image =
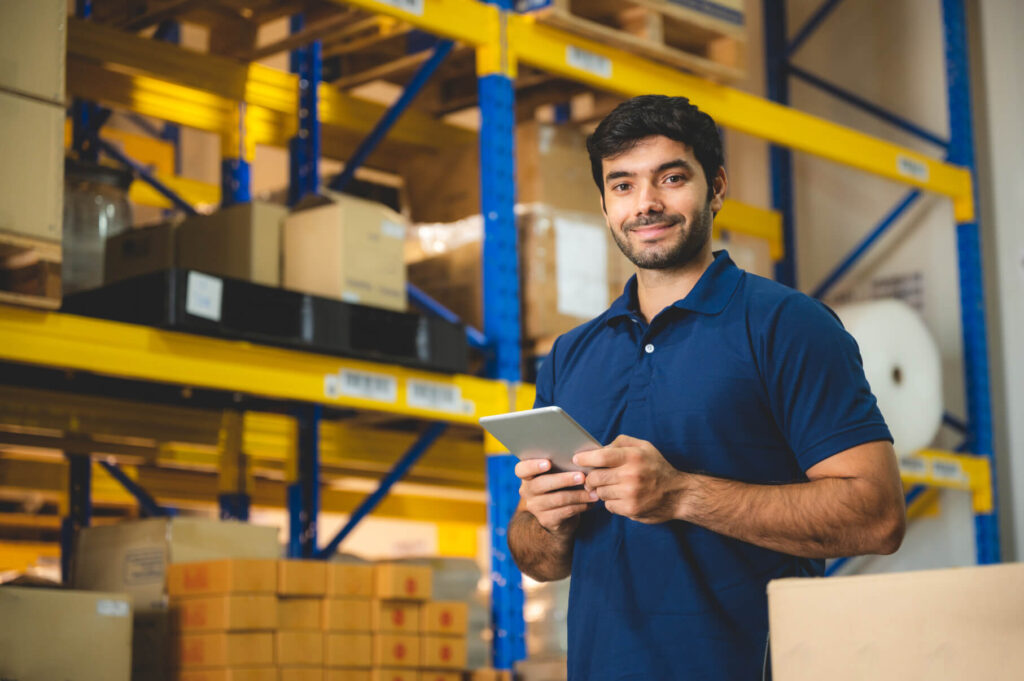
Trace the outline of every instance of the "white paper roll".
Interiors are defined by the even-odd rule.
[[[895,298],[841,306],[835,310],[846,329],[857,341],[863,361],[866,377],[895,440],[895,449],[898,456],[905,456],[930,445],[940,426],[943,411],[942,398],[941,359],[935,342],[919,315],[912,307]]]

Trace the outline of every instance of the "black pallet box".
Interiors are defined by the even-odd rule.
[[[469,351],[464,326],[433,317],[374,308],[182,269],[170,269],[127,279],[95,289],[65,296],[62,307],[63,312],[188,332],[401,365],[440,372],[467,372]]]

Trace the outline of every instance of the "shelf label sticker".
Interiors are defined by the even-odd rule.
[[[404,225],[386,219],[381,222],[380,228],[382,235],[395,239],[404,240],[406,235],[406,230]]]
[[[422,16],[424,12],[424,0],[377,0],[384,4],[417,16]]]
[[[605,79],[610,79],[612,76],[612,64],[611,60],[603,56],[587,50],[569,44],[566,49],[566,61],[569,66],[598,76]]]
[[[967,482],[968,478],[963,469],[961,463],[957,461],[936,460],[932,462],[932,477],[937,480],[961,483]]]
[[[382,402],[393,403],[397,401],[397,379],[391,375],[346,369],[343,369],[336,374],[329,374],[325,376],[324,388],[325,396],[330,399],[337,399],[343,396],[354,397]]]
[[[916,159],[901,155],[897,157],[897,168],[899,173],[904,176],[923,182],[928,182],[930,175],[928,165]]]
[[[461,389],[457,386],[444,383],[414,379],[409,379],[407,383],[406,402],[409,407],[460,414],[473,414],[475,406],[471,401],[462,399]]]
[[[114,617],[129,617],[131,610],[128,601],[108,599],[101,599],[97,601],[97,614],[101,616]]]
[[[186,298],[186,312],[191,315],[208,319],[217,322],[221,320],[221,309],[223,289],[223,281],[216,277],[194,271],[188,271]]]
[[[902,472],[913,475],[926,476],[928,473],[928,462],[922,458],[917,456],[906,456],[899,459],[899,467]]]

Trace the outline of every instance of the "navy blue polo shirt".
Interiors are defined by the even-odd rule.
[[[825,458],[865,442],[892,439],[865,378],[857,345],[828,307],[790,288],[740,270],[722,250],[689,294],[646,323],[638,311],[635,276],[605,314],[559,337],[539,372],[536,406],[559,405],[605,445],[621,433],[650,441],[675,468],[752,483],[771,484],[807,481],[805,471]],[[766,584],[773,578],[823,574],[823,561],[795,557],[736,540],[679,520],[649,526],[610,513],[598,502],[583,514],[575,537],[568,621],[569,681],[704,679],[761,679],[768,630]]]

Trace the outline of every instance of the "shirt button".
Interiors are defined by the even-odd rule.
[[[655,349],[653,344],[647,344],[644,349],[646,353],[651,354],[649,353],[653,353],[654,349]]]

